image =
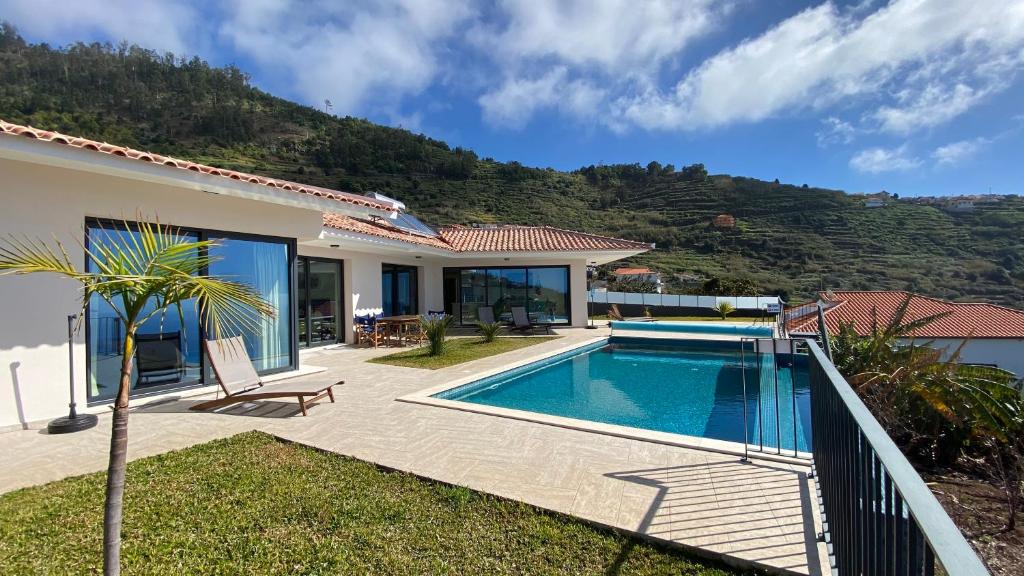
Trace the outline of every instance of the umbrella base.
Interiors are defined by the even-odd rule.
[[[97,416],[93,414],[78,414],[74,416],[67,416],[58,418],[50,422],[47,427],[48,434],[62,434],[82,431],[93,427],[97,424],[98,420]]]

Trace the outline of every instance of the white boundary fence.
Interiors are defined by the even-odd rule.
[[[732,304],[737,310],[763,310],[770,304],[780,305],[780,300],[778,296],[718,296],[682,295],[651,293],[634,293],[591,290],[588,295],[589,302],[603,304],[632,304],[650,306],[663,306],[701,308],[713,308],[723,301]]]

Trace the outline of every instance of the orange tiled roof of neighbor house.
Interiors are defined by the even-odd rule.
[[[713,218],[713,225],[717,227],[733,227],[736,225],[736,221],[735,217],[729,214],[719,214]]]
[[[624,268],[619,268],[614,271],[613,274],[618,276],[641,275],[645,275],[653,273],[649,268],[634,268],[622,267]]]
[[[439,231],[440,235],[455,250],[461,252],[580,251],[649,251],[654,245],[645,243],[586,233],[565,230],[547,226],[527,226],[509,225],[482,228],[446,227]]]
[[[323,198],[380,210],[391,210],[390,206],[385,205],[363,196],[299,183],[214,167],[158,154],[59,133],[11,123],[0,120],[0,134],[26,137],[124,158],[217,176]]]
[[[946,316],[914,332],[913,336],[919,338],[1024,338],[1024,311],[986,303],[956,303],[902,291],[837,291],[820,295],[826,306],[825,315],[826,326],[832,334],[838,332],[841,324],[853,322],[856,332],[863,336],[870,335],[875,314],[880,326],[886,325],[894,315],[897,309],[909,296],[911,300],[905,322],[943,312],[950,312]],[[817,310],[791,320],[787,328],[790,333],[816,333],[818,329]]]

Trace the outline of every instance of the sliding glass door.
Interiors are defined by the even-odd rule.
[[[418,272],[416,267],[387,264],[382,264],[382,307],[384,316],[393,316],[418,314],[419,310],[418,301]]]
[[[479,318],[479,307],[484,306],[493,307],[496,320],[511,321],[511,308],[516,307],[525,307],[532,321],[559,324],[570,324],[569,269],[566,265],[529,267],[445,268],[444,273],[444,298],[447,311],[457,315],[462,324],[475,324]]]
[[[288,239],[196,230],[182,229],[176,232],[190,241],[216,240],[209,253],[214,259],[203,273],[226,278],[249,285],[274,307],[276,314],[273,318],[260,318],[257,328],[222,334],[223,337],[245,336],[247,351],[259,373],[272,373],[296,367],[292,278],[295,244]],[[205,335],[201,329],[194,300],[182,304],[181,316],[175,308],[156,315],[137,330],[135,361],[133,365],[131,394],[135,396],[213,382],[212,374],[204,369],[205,360],[202,345]],[[87,305],[86,318],[88,402],[101,403],[111,401],[116,393],[123,350],[124,328],[113,306],[122,306],[116,299],[112,304],[93,296]],[[90,220],[86,222],[86,245],[132,243],[139,233],[117,222]],[[87,270],[93,270],[93,263],[86,261]],[[155,304],[150,302],[146,308],[153,311]]]
[[[342,282],[341,261],[302,257],[298,261],[298,347],[314,347],[338,342],[339,331],[342,325],[340,311]]]
[[[215,260],[209,267],[209,275],[225,277],[250,286],[279,312],[273,318],[261,317],[258,321],[258,329],[246,329],[225,336],[243,336],[250,357],[256,370],[265,373],[286,370],[293,366],[291,263],[293,259],[291,244],[284,240],[250,236],[226,235],[209,235],[218,242],[210,251]]]
[[[134,394],[151,393],[170,388],[196,384],[202,381],[201,335],[194,300],[183,303],[180,317],[177,310],[168,310],[149,319],[138,328],[136,334],[136,357],[132,367],[131,390]],[[123,358],[124,326],[118,314],[124,311],[123,304],[117,298],[109,302],[94,294],[88,302],[86,314],[87,364],[88,383],[87,396],[89,402],[103,402],[113,400],[119,387],[121,365]],[[99,243],[108,246],[132,247],[139,237],[138,231],[107,223],[88,222],[86,228],[86,245],[92,247]],[[198,241],[199,235],[193,232],[179,232],[186,241]],[[141,314],[144,318],[155,310],[155,302],[147,303]],[[94,263],[87,258],[86,271],[96,272]]]

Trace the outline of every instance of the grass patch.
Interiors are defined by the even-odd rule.
[[[734,573],[712,563],[698,561],[677,550],[660,547],[514,502],[495,498],[470,490],[421,480],[409,474],[384,471],[370,464],[278,441],[265,434],[253,432],[133,462],[128,467],[122,555],[123,573],[141,575],[213,574],[629,574],[723,575]],[[98,574],[101,566],[103,473],[95,473],[0,495],[0,564],[5,574]]]
[[[478,337],[463,338],[453,338],[448,341],[446,351],[440,356],[429,356],[426,347],[421,347],[391,354],[369,360],[369,362],[407,367],[430,369],[438,369],[542,343],[558,338],[557,336],[539,336],[535,337],[499,337],[488,344]]]

